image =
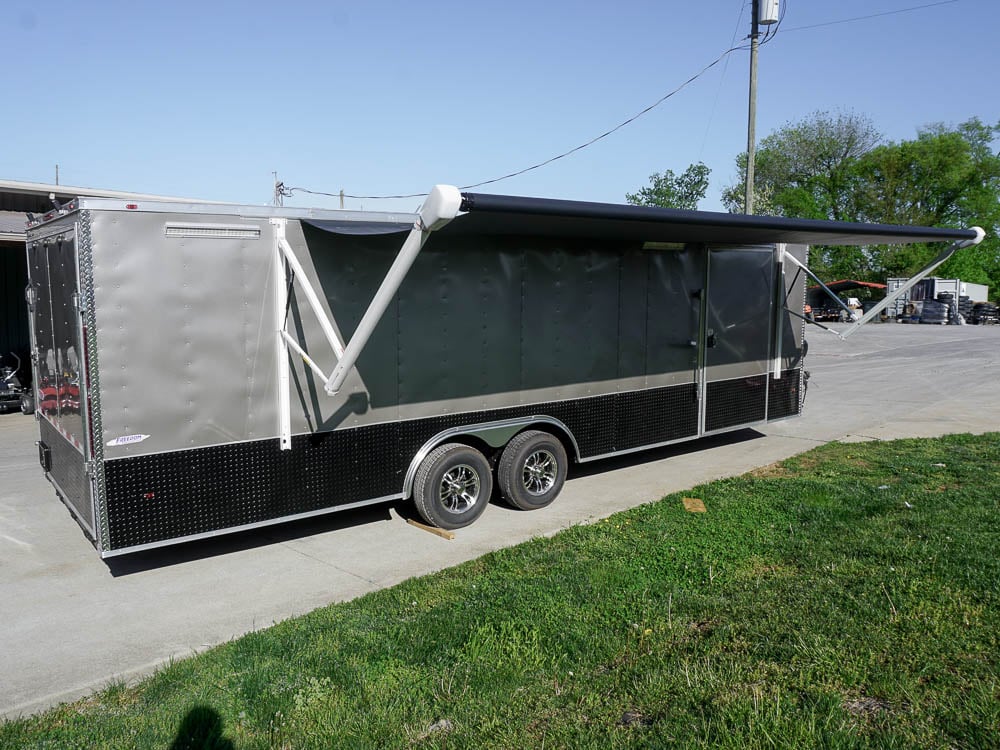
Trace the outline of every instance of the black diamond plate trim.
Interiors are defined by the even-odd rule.
[[[112,551],[238,527],[401,493],[405,472],[413,456],[431,437],[448,428],[534,415],[546,415],[564,422],[573,434],[584,458],[696,435],[697,415],[694,384],[511,407],[389,423],[293,437],[291,451],[281,451],[273,439],[111,460],[104,463],[109,533],[106,550]]]
[[[697,435],[698,411],[696,384],[687,385],[620,394],[621,398],[617,415],[617,433],[615,450],[625,450]]]
[[[94,528],[93,505],[91,501],[89,482],[87,478],[84,457],[69,441],[44,418],[38,419],[40,439],[51,450],[51,463],[50,476],[59,489],[64,501],[73,508],[91,529]],[[89,535],[92,531],[85,529]]]
[[[706,432],[761,421],[765,419],[767,375],[759,375],[750,377],[711,382],[706,385],[706,403],[705,426]]]
[[[801,388],[801,369],[797,368],[783,371],[780,379],[776,380],[769,375],[768,420],[774,420],[799,415],[802,407]]]

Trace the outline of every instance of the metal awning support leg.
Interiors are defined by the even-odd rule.
[[[293,277],[298,283],[320,325],[327,340],[338,359],[342,357],[344,352],[344,347],[339,337],[322,306],[318,296],[309,281],[302,266],[285,236],[286,219],[271,219],[271,223],[275,225],[275,236],[279,254],[292,270]],[[280,312],[284,320],[285,308],[283,305]],[[281,279],[285,279],[283,269]],[[281,328],[284,330],[284,321]]]
[[[846,311],[849,317],[852,319],[855,313],[830,289],[808,267],[792,255],[782,252],[783,257],[789,259],[799,267],[817,283],[842,309]]]
[[[861,326],[880,314],[886,307],[908,291],[920,281],[929,275],[952,256],[957,250],[972,246],[978,245],[985,236],[984,230],[978,227],[971,228],[977,232],[977,238],[970,240],[964,240],[953,243],[939,254],[935,259],[891,294],[887,296],[852,325],[840,334],[843,340],[851,335]]]
[[[351,338],[346,346],[325,386],[325,391],[332,396],[339,391],[389,304],[393,298],[431,232],[444,226],[456,216],[461,206],[461,194],[456,187],[438,185],[432,189],[420,210],[420,216],[404,242],[402,247]]]
[[[285,219],[271,220],[275,225],[276,249],[273,255],[275,274],[275,295],[274,299],[277,359],[278,432],[280,450],[291,450],[290,404],[290,367],[288,355],[287,335],[285,331],[288,300],[288,292],[285,261],[280,250],[280,243],[284,241]]]
[[[324,389],[330,395],[336,394],[342,386],[431,232],[445,225],[457,215],[463,198],[456,187],[438,185],[432,189],[420,210],[418,218],[349,342],[344,345],[285,235],[287,220],[282,218],[271,219],[275,241],[274,263],[275,273],[275,325],[278,367],[278,428],[281,450],[291,450],[290,383],[291,369],[288,352],[294,351],[317,376],[324,381]],[[293,282],[297,282],[337,359],[337,363],[329,378],[297,341],[287,332],[287,317],[289,306],[289,292]]]
[[[773,306],[773,314],[774,328],[773,337],[774,345],[772,375],[774,380],[780,379],[782,370],[783,328],[786,293],[784,275],[784,259],[786,255],[786,245],[782,243],[776,246],[775,253],[776,264],[775,281],[775,296]]]

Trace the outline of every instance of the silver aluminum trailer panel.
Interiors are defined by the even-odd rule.
[[[562,443],[571,460],[586,461],[799,415],[804,397],[803,311],[807,242],[969,239],[965,230],[849,225],[471,194],[464,194],[459,216],[409,215],[82,199],[33,223],[27,241],[42,466],[104,557],[421,493],[443,443],[477,450],[504,471],[512,437],[537,430]],[[560,449],[550,444],[532,455],[553,457]],[[486,493],[492,478],[479,474],[475,486]]]

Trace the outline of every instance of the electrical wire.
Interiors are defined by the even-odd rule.
[[[653,110],[698,79],[723,60],[727,60],[732,53],[750,48],[748,44],[733,45],[731,41],[731,47],[680,85],[641,111],[612,128],[580,145],[543,161],[505,175],[460,187],[461,191],[480,187],[513,178],[541,168],[578,152],[604,139]],[[301,187],[286,188],[282,182],[275,188],[280,195],[288,197],[297,192],[336,198],[350,198],[356,200],[404,199],[425,197],[427,192],[406,194],[361,196],[341,192],[333,193],[313,190]],[[811,29],[892,15],[959,2],[959,0],[941,0],[932,3],[857,17],[786,29],[785,32]],[[781,6],[778,22],[768,27],[759,43],[762,47],[774,39],[785,17],[787,6],[787,0]],[[744,5],[741,9],[740,20],[745,7]]]
[[[811,29],[875,18],[919,10],[949,4],[953,4],[959,2],[959,0],[939,0],[941,1],[932,3],[868,15],[804,26],[794,27],[784,30],[787,32]]]
[[[647,107],[614,127],[591,139],[569,150],[540,162],[502,176],[463,186],[458,189],[465,190],[472,189],[495,183],[525,174],[567,157],[598,142],[630,124],[659,106],[698,79],[734,52],[750,48],[744,43],[729,48],[691,77]],[[339,198],[343,197],[358,200],[403,199],[425,197],[427,193],[419,193],[388,195],[374,195],[364,196],[316,191],[300,187],[282,188],[284,195],[289,196],[296,192]]]
[[[720,76],[719,83],[707,121],[702,143],[699,151],[698,160],[700,161],[705,149],[712,126],[719,99],[728,69],[730,58],[727,57]],[[741,0],[740,10],[735,28],[730,43],[730,47],[735,46],[738,33],[743,20],[744,13],[750,2]]]

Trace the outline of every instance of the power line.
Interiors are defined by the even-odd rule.
[[[522,169],[491,179],[460,187],[463,191],[498,182],[528,173],[571,155],[588,147],[609,136],[653,110],[688,86],[734,52],[749,48],[745,43],[731,47],[684,82],[641,111],[612,128],[582,144],[562,153]],[[286,188],[288,195],[297,192],[333,197],[341,196],[353,199],[364,200],[389,199],[402,199],[424,197],[428,193],[417,193],[393,195],[362,196],[338,193],[336,194],[297,187]]]
[[[714,117],[725,79],[726,74],[728,70],[729,58],[727,57],[721,73],[718,86],[707,122],[701,146],[699,150],[699,161],[701,160],[711,129],[713,123]],[[730,43],[731,47],[735,45],[737,37],[748,2],[741,0],[740,11]]]
[[[939,0],[941,1],[932,3],[868,15],[804,26],[794,27],[785,29],[786,32],[818,28],[822,27],[853,22],[909,12],[949,4],[957,3],[960,0]]]

